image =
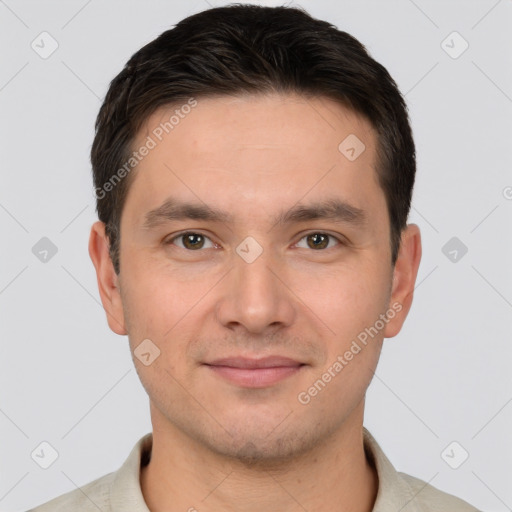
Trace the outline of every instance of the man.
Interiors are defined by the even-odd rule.
[[[353,37],[297,8],[234,6],[211,9],[187,18],[136,53],[112,83],[98,117],[91,155],[99,219],[92,227],[89,247],[110,329],[128,336],[135,366],[149,396],[153,431],[138,441],[122,468],[35,509],[39,511],[108,510],[113,512],[238,511],[476,511],[474,507],[411,476],[397,472],[363,424],[365,394],[375,370],[384,338],[397,336],[410,309],[421,255],[420,228],[407,222],[415,176],[415,150],[405,104],[392,78]]]

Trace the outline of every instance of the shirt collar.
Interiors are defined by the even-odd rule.
[[[420,506],[416,501],[412,502],[415,496],[407,482],[400,476],[375,439],[366,428],[363,427],[363,437],[364,447],[367,459],[371,461],[376,469],[379,481],[377,497],[372,512],[400,511],[413,510],[406,507],[410,502],[415,511],[421,512]]]
[[[144,500],[141,489],[140,482],[140,467],[149,460],[152,446],[152,433],[150,432],[139,439],[131,451],[128,457],[115,475],[110,492],[110,503],[112,512],[124,512],[127,510],[134,512],[150,512]]]

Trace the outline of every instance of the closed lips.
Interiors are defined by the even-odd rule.
[[[209,366],[220,366],[245,369],[259,369],[281,367],[299,367],[304,364],[295,360],[281,356],[270,356],[262,359],[254,359],[239,357],[233,357],[218,359],[210,363],[205,363]]]

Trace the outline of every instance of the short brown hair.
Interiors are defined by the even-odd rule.
[[[186,18],[135,53],[111,83],[96,120],[96,132],[91,151],[91,161],[96,192],[98,218],[105,223],[110,246],[110,254],[116,273],[120,271],[119,253],[121,216],[125,200],[134,172],[130,172],[107,190],[105,186],[130,157],[133,141],[144,122],[159,107],[211,96],[279,92],[331,98],[370,121],[377,135],[377,171],[379,183],[385,194],[390,223],[391,265],[396,263],[402,231],[406,226],[411,203],[416,168],[415,148],[405,102],[396,84],[384,67],[373,59],[358,40],[327,22],[313,18],[300,7],[267,7],[235,4],[206,10]]]

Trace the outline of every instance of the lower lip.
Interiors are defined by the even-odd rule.
[[[212,371],[229,381],[240,386],[255,388],[261,388],[273,385],[299,372],[303,365],[298,366],[286,367],[256,368],[258,369],[237,368],[225,366],[215,366],[207,365]]]

